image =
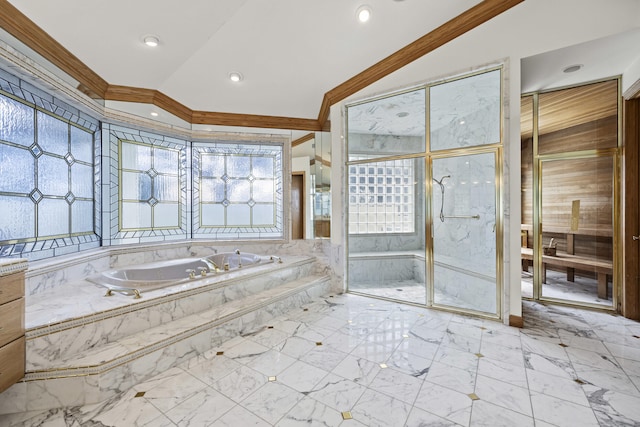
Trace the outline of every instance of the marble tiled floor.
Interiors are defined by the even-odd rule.
[[[524,302],[525,329],[520,330],[494,322],[346,294],[323,298],[278,318],[257,332],[235,339],[137,386],[108,402],[76,408],[0,417],[0,425],[53,426],[338,426],[347,427],[370,426],[598,426],[639,425],[640,416],[640,324],[611,314]],[[342,419],[345,411],[352,419]]]
[[[557,271],[547,270],[547,281],[543,286],[542,292],[545,297],[558,299],[572,302],[596,304],[606,307],[612,307],[612,301],[611,297],[612,291],[612,284],[608,283],[609,289],[609,299],[602,299],[597,296],[597,280],[590,278],[576,275],[574,283],[566,280],[566,273]],[[528,272],[522,272],[522,297],[533,298],[533,275]]]

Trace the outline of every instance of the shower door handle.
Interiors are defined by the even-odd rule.
[[[632,239],[635,241],[640,240],[640,236],[632,236]]]

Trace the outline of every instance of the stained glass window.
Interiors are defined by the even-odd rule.
[[[246,144],[239,145],[218,143],[213,145],[194,144],[193,150],[194,192],[194,235],[201,237],[214,235],[219,238],[283,238],[282,215],[282,145]]]
[[[4,251],[15,250],[17,244],[36,241],[40,242],[94,234],[94,137],[92,131],[59,116],[4,93],[0,93],[0,191],[0,246]],[[44,249],[43,243],[37,249],[31,243],[30,250]],[[57,243],[48,247],[60,247],[61,243]],[[19,247],[25,251],[25,244]]]

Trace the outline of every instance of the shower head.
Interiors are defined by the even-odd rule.
[[[451,176],[449,175],[443,175],[440,180],[433,178],[432,179],[441,186],[443,186],[443,182],[445,178],[451,178]]]

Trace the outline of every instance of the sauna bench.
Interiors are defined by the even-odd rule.
[[[542,255],[542,282],[546,284],[546,264],[567,268],[567,280],[573,283],[575,276],[575,269],[597,273],[598,291],[598,297],[604,299],[608,299],[608,277],[613,275],[613,265],[612,261],[574,255],[558,252],[556,256]],[[528,268],[528,262],[533,260],[533,248],[521,247],[521,255],[523,262],[523,269]]]

